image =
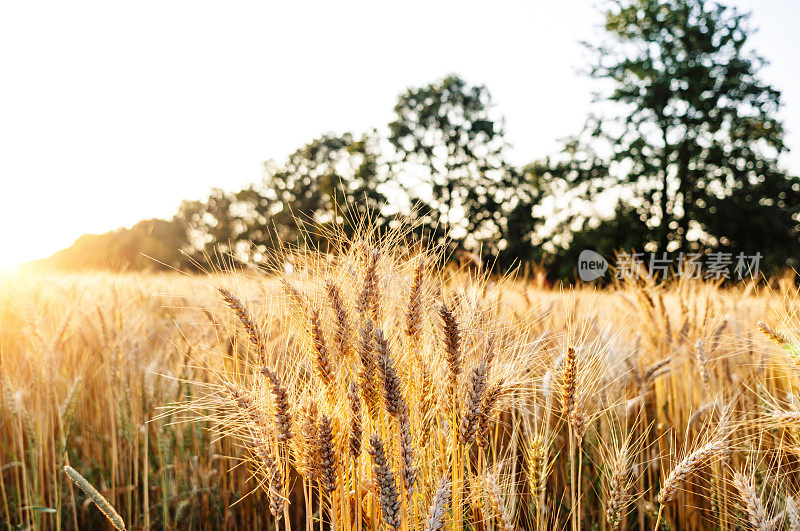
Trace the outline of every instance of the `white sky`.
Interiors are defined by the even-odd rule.
[[[153,217],[171,217],[182,199],[202,198],[213,186],[231,190],[262,178],[262,162],[288,153],[323,132],[363,131],[387,124],[397,95],[408,86],[424,84],[453,71],[490,88],[499,113],[505,115],[513,161],[520,164],[557,150],[558,139],[580,131],[595,86],[577,74],[587,58],[577,41],[595,36],[600,18],[591,0],[464,2],[252,2],[161,2],[3,2],[0,11],[0,269],[51,254],[84,233],[98,233]],[[733,3],[753,12],[753,24],[761,29],[751,40],[758,51],[772,62],[762,75],[783,93],[789,147],[797,148],[784,162],[794,173],[800,172],[800,37],[800,2],[793,0],[738,0]]]

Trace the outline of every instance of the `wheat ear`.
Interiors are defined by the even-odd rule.
[[[316,374],[326,387],[331,395],[334,377],[333,371],[323,333],[320,319],[319,310],[315,308],[311,308],[308,315],[311,328],[311,335],[314,352],[314,366]]]
[[[571,416],[575,405],[577,382],[577,358],[574,348],[570,347],[567,350],[567,354],[564,365],[564,373],[562,387],[562,407],[566,416]]]
[[[484,394],[486,390],[488,373],[488,364],[484,361],[480,361],[473,369],[470,373],[467,385],[466,401],[461,421],[459,432],[459,439],[460,443],[466,445],[471,443],[475,438],[478,427],[478,421],[481,416],[481,407]]]
[[[708,386],[709,382],[709,374],[707,366],[707,360],[705,355],[704,344],[702,340],[698,339],[695,345],[694,354],[695,360],[696,360],[701,377],[705,386]]]
[[[258,430],[266,429],[266,423],[261,409],[254,404],[250,395],[245,391],[229,383],[225,383],[225,386],[229,393],[231,398],[235,401],[240,410],[255,424]]]
[[[757,325],[760,331],[765,334],[768,338],[780,346],[784,347],[790,343],[788,339],[783,335],[777,331],[771,328],[763,322],[758,322]]]
[[[249,311],[238,298],[231,292],[224,288],[217,288],[226,303],[233,311],[247,332],[250,340],[256,350],[259,359],[263,364],[265,361],[265,341],[262,333],[259,327],[255,324],[255,320]]]
[[[318,478],[319,474],[318,443],[317,443],[319,431],[317,419],[318,412],[316,402],[309,399],[304,402],[302,409],[302,416],[303,420],[302,429],[303,443],[300,447],[301,453],[300,465],[303,472],[309,482],[313,483]]]
[[[376,419],[378,414],[378,404],[380,393],[377,382],[377,365],[375,357],[373,326],[372,322],[368,319],[362,324],[360,332],[361,337],[358,352],[360,360],[360,368],[358,376],[360,390],[365,403],[368,409],[369,414],[372,419]]]
[[[422,374],[421,399],[420,403],[421,431],[421,445],[425,446],[429,437],[434,418],[432,412],[436,405],[436,396],[433,390],[433,377],[427,366],[423,363],[421,370]]]
[[[271,514],[279,520],[281,516],[287,499],[283,495],[283,480],[281,468],[277,459],[271,450],[268,442],[264,441],[261,446],[260,455],[263,461],[266,470],[268,489],[269,505]]]
[[[449,478],[445,476],[440,480],[432,501],[429,512],[428,519],[424,531],[438,531],[443,528],[447,504],[451,495],[451,488]]]
[[[405,411],[406,405],[401,390],[401,383],[393,362],[387,339],[384,336],[383,331],[379,328],[374,328],[374,342],[378,368],[383,383],[385,407],[387,412],[393,416],[399,415]]]
[[[63,467],[66,473],[78,487],[85,492],[99,509],[116,529],[123,531],[125,530],[125,525],[123,520],[113,507],[83,476],[70,466],[67,465]]]
[[[400,471],[407,499],[411,499],[415,491],[416,473],[416,468],[414,464],[414,453],[411,430],[411,424],[409,414],[406,408],[402,413],[397,416],[398,429],[400,444]]]
[[[574,436],[579,443],[583,440],[587,429],[588,421],[582,405],[580,401],[576,401],[575,405],[570,415],[569,420],[572,427]]]
[[[420,257],[417,262],[412,280],[409,296],[409,300],[406,315],[406,325],[405,329],[409,350],[414,356],[418,355],[417,349],[422,333],[422,285],[425,266],[425,261],[423,257]]]
[[[511,517],[507,509],[503,503],[500,488],[493,474],[487,474],[486,481],[488,489],[487,490],[490,504],[496,516],[499,520],[504,530],[505,531],[512,531],[514,528]]]
[[[768,516],[767,511],[752,482],[740,472],[734,472],[732,482],[741,499],[743,508],[747,516],[749,523],[754,531],[769,531],[772,527]]]
[[[356,301],[356,309],[363,319],[370,318],[375,322],[379,322],[380,317],[379,293],[377,271],[377,266],[380,255],[378,249],[370,251],[365,249],[366,264],[362,289]]]
[[[318,468],[320,472],[320,482],[323,488],[326,492],[331,493],[336,490],[337,486],[338,456],[334,444],[334,436],[333,429],[330,417],[322,415],[319,422],[317,438],[317,448]]]
[[[278,440],[282,442],[288,441],[292,436],[292,420],[288,396],[288,391],[281,384],[276,372],[268,367],[262,367],[262,374],[269,380],[275,403],[275,421]]]
[[[688,478],[692,474],[704,463],[723,450],[726,446],[725,440],[712,440],[697,449],[682,459],[678,464],[671,472],[664,481],[662,488],[657,498],[658,502],[662,505],[666,504],[674,500],[678,492],[686,483]]]
[[[350,412],[350,420],[349,451],[352,459],[357,460],[361,453],[362,447],[363,425],[361,411],[361,400],[359,394],[358,385],[354,382],[350,382],[348,389],[348,400]]]
[[[400,445],[400,458],[401,474],[406,494],[409,499],[413,496],[416,473],[413,462],[414,458],[409,411],[401,390],[401,382],[394,365],[389,348],[388,342],[385,338],[381,329],[375,327],[374,336],[375,349],[379,370],[384,388],[384,399],[386,411],[395,418],[398,425],[398,433]]]
[[[606,510],[606,519],[612,529],[618,529],[621,523],[625,507],[631,502],[632,496],[629,491],[630,485],[631,466],[629,449],[627,445],[623,445],[620,449],[613,462],[609,476],[608,495],[608,500]]]
[[[458,324],[452,311],[444,304],[439,307],[439,314],[442,322],[442,326],[444,337],[444,351],[445,357],[449,370],[449,388],[451,397],[455,396],[458,376],[461,370],[460,333]]]
[[[305,313],[308,305],[307,300],[303,293],[288,281],[284,277],[281,281],[282,287],[284,292],[296,309],[300,311],[300,313]]]
[[[535,435],[524,446],[526,462],[528,472],[527,476],[529,489],[538,512],[542,509],[539,505],[540,495],[545,491],[547,478],[547,467],[545,441],[540,435]]]
[[[480,407],[480,412],[477,421],[477,439],[478,443],[484,450],[488,449],[489,445],[491,422],[496,406],[500,399],[503,393],[505,383],[503,379],[500,379],[491,386],[486,392],[482,403]]]
[[[384,521],[386,525],[395,529],[399,528],[402,520],[400,509],[401,505],[394,474],[387,460],[384,448],[384,444],[378,433],[371,435],[369,453],[372,458],[375,477],[378,484],[379,495],[379,499]]]
[[[788,522],[788,527],[789,531],[800,531],[800,512],[794,499],[791,495],[786,498],[785,506]]]
[[[351,351],[351,333],[348,315],[339,286],[329,279],[326,283],[326,289],[329,301],[334,313],[336,324],[336,332],[334,338],[334,343],[339,359],[345,359]]]

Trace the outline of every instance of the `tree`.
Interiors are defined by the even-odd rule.
[[[612,0],[607,11],[605,27],[609,40],[591,48],[597,55],[589,74],[615,87],[604,101],[604,115],[591,116],[582,140],[610,153],[605,165],[574,165],[560,175],[576,186],[583,186],[591,199],[610,192],[625,201],[627,215],[634,211],[649,229],[642,245],[659,251],[705,247],[737,249],[791,255],[798,250],[798,220],[796,214],[800,205],[800,180],[779,169],[779,157],[785,150],[782,125],[777,116],[781,94],[760,79],[758,73],[764,61],[748,49],[748,16],[721,4],[699,0]],[[756,227],[769,227],[772,238],[765,242]]]
[[[250,259],[251,251],[247,236],[254,221],[238,197],[243,192],[233,193],[214,188],[205,200],[183,201],[175,217],[186,229],[187,243],[183,251],[199,266],[208,269],[221,260],[233,265],[244,263]]]
[[[491,117],[491,96],[484,86],[468,84],[458,76],[451,75],[423,87],[409,89],[399,97],[395,109],[396,119],[389,124],[389,140],[399,156],[393,168],[417,208],[417,213],[424,225],[435,231],[434,238],[442,239],[445,229],[456,243],[476,248],[482,244],[496,246],[505,230],[503,204],[511,195],[513,171],[504,158],[503,125]]]
[[[324,233],[338,232],[350,236],[354,234],[359,223],[367,222],[378,228],[386,224],[385,213],[387,202],[384,192],[385,172],[381,171],[381,158],[376,135],[368,134],[356,139],[350,132],[339,136],[330,134],[324,135],[292,153],[283,165],[268,164],[267,174],[264,184],[267,192],[277,205],[272,219],[280,240],[293,241],[300,237],[300,224],[312,224],[309,236],[314,237]]]
[[[186,244],[186,229],[179,220],[150,219],[141,221],[130,228],[123,228],[97,235],[89,234],[81,236],[68,248],[59,251],[47,259],[38,261],[37,265],[63,270],[96,270],[129,271],[179,269],[186,266],[184,258],[179,252]]]
[[[542,261],[545,256],[545,238],[552,235],[545,232],[545,227],[548,221],[539,208],[547,197],[557,195],[559,191],[553,189],[553,180],[548,161],[530,163],[519,170],[514,169],[510,174],[509,183],[513,183],[514,193],[507,196],[502,208],[505,213],[502,248],[498,254],[497,266],[503,270],[522,264]]]
[[[641,249],[641,242],[647,238],[648,228],[641,220],[638,213],[632,208],[619,202],[614,208],[614,215],[607,219],[585,218],[578,220],[579,224],[578,228],[570,229],[571,237],[568,243],[560,245],[550,258],[547,267],[554,277],[567,280],[577,280],[577,267],[582,250],[591,250],[610,260],[619,251],[624,252]],[[610,280],[610,275],[604,279]]]

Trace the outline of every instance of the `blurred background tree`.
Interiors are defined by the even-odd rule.
[[[187,258],[185,266],[191,261],[196,265],[207,269],[222,256],[228,257],[226,261],[240,263],[245,260],[240,238],[247,232],[247,220],[235,194],[215,188],[205,200],[184,201],[172,221],[186,228],[186,243],[183,250]]]
[[[506,216],[503,206],[511,195],[513,169],[505,158],[504,151],[506,147],[502,122],[491,115],[492,101],[488,90],[483,85],[470,85],[458,76],[451,75],[422,87],[410,88],[399,97],[394,109],[396,117],[389,125],[389,140],[396,151],[395,173],[402,176],[403,187],[416,206],[420,220],[439,242],[446,233],[450,240],[474,251],[486,246],[488,252],[495,251],[504,231]]]
[[[186,257],[180,252],[188,245],[186,228],[180,221],[172,220],[151,219],[141,221],[129,229],[121,229],[98,235],[83,235],[72,246],[56,253],[48,259],[37,261],[34,265],[43,265],[67,271],[94,270],[135,271],[157,270],[170,268],[181,269],[186,267]]]
[[[634,211],[648,229],[635,247],[652,251],[696,250],[702,247],[722,250],[759,251],[772,257],[772,266],[797,255],[799,241],[797,215],[800,204],[800,181],[779,168],[779,157],[785,150],[782,125],[777,116],[780,105],[780,94],[757,76],[764,61],[748,49],[748,15],[718,3],[699,0],[614,0],[608,4],[605,26],[607,39],[599,45],[588,45],[595,55],[589,74],[613,89],[597,98],[601,114],[590,116],[583,134],[572,142],[587,144],[608,155],[587,166],[584,160],[572,158],[553,171],[591,200],[619,198],[625,207],[616,211],[629,219]],[[607,242],[617,248],[631,242],[627,239]],[[757,236],[765,229],[770,230],[767,239]]]
[[[279,240],[296,242],[306,236],[321,237],[321,233],[339,232],[351,236],[360,221],[369,218],[376,223],[376,228],[382,227],[388,222],[384,216],[387,200],[383,191],[386,180],[386,172],[379,167],[384,165],[378,145],[379,140],[375,132],[356,138],[350,132],[339,136],[330,134],[324,135],[292,153],[283,165],[267,164],[267,174],[263,184],[264,192],[277,203],[277,208],[271,217]],[[301,225],[312,225],[308,235],[302,235]]]

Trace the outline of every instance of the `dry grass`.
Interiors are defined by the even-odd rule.
[[[334,256],[286,254],[273,271],[202,276],[72,275],[5,278],[0,293],[0,384],[0,519],[11,527],[76,528],[111,525],[62,470],[77,470],[130,528],[316,529],[328,525],[341,529],[705,529],[791,529],[797,527],[799,437],[797,289],[791,285],[724,289],[697,281],[658,285],[646,278],[607,290],[548,291],[536,288],[523,279],[487,279],[444,269],[438,255],[407,250],[395,240],[358,241]]]

